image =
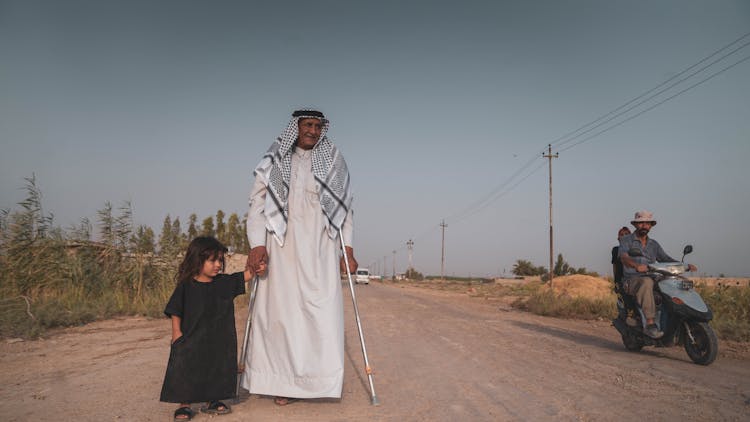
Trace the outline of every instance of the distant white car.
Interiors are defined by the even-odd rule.
[[[369,280],[370,276],[369,270],[365,268],[359,268],[356,272],[355,280],[357,284],[363,283],[365,284],[369,284]]]

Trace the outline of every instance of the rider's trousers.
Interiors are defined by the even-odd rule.
[[[653,289],[653,280],[649,277],[635,277],[627,280],[625,284],[627,293],[633,295],[636,299],[641,308],[646,319],[654,319],[656,314],[656,308]]]

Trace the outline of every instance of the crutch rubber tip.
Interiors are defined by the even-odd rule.
[[[372,396],[371,400],[371,404],[374,406],[379,406],[380,404],[379,400],[378,400],[377,396]]]

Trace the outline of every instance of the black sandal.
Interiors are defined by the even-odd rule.
[[[174,422],[178,422],[189,421],[195,416],[195,411],[193,411],[191,407],[187,406],[183,406],[174,411]],[[187,416],[185,417],[178,417],[180,416]]]
[[[231,413],[231,407],[228,405],[220,401],[210,401],[207,406],[200,408],[201,412],[210,414],[221,415]]]

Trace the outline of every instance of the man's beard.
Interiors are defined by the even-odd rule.
[[[643,237],[647,236],[649,232],[649,229],[641,228],[642,229],[637,229],[637,236],[642,238]]]

